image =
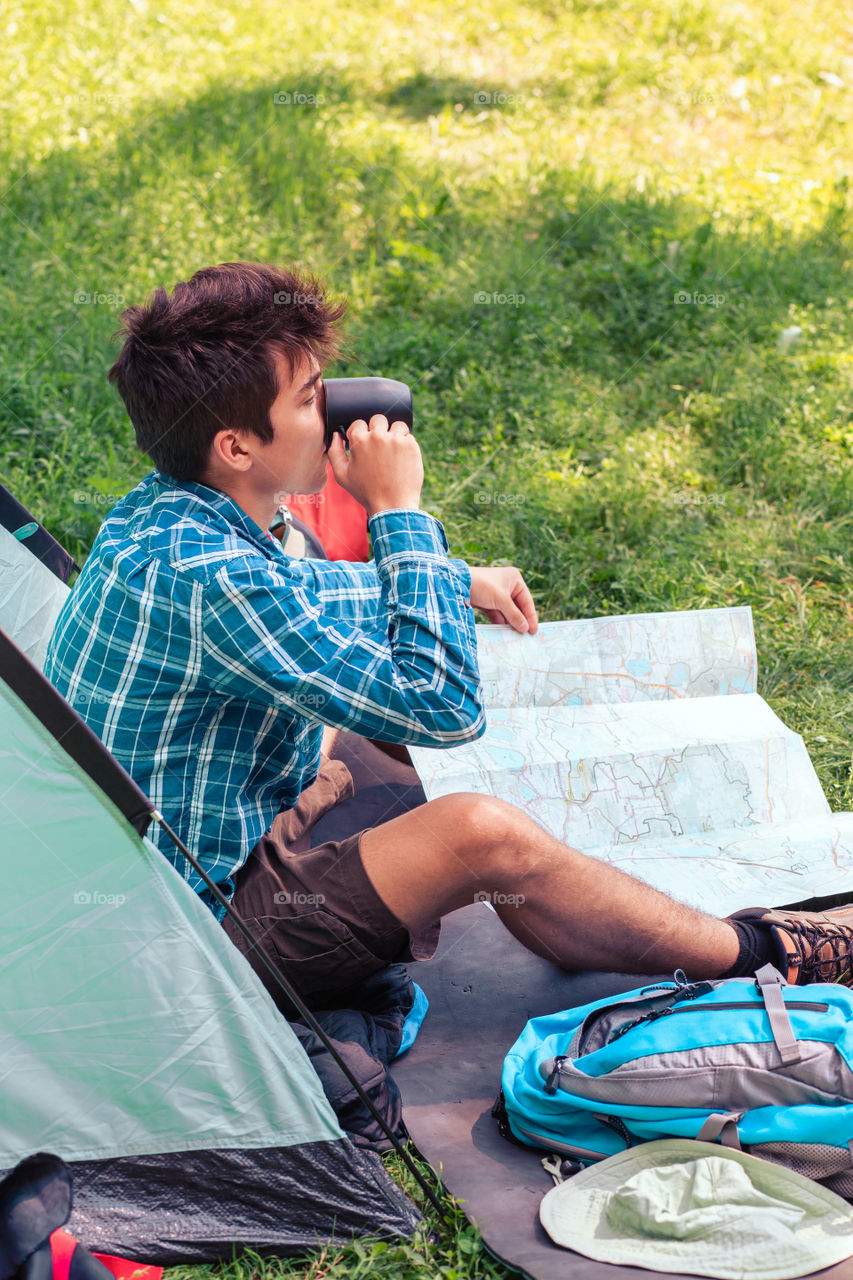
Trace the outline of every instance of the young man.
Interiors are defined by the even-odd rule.
[[[727,921],[710,918],[554,839],[523,813],[501,800],[465,793],[440,798],[349,838],[307,849],[312,822],[352,789],[342,763],[321,757],[323,725],[390,743],[451,747],[483,733],[472,606],[533,634],[538,622],[530,592],[516,568],[471,568],[448,557],[442,525],[419,508],[423,471],[420,449],[406,426],[378,416],[354,423],[327,451],[335,476],[367,511],[375,559],[369,565],[289,560],[266,532],[284,493],[318,493],[326,477],[321,375],[336,351],[343,306],[328,303],[317,280],[249,263],[208,268],[124,315],[124,346],[110,374],[126,404],[140,445],[158,467],[109,513],[52,637],[45,672],[84,717],[250,922],[256,938],[311,1003],[328,1006],[391,961],[428,958],[436,945],[441,917],[484,891],[524,897],[521,904],[497,908],[505,925],[531,950],[567,968],[656,973],[682,968],[691,976],[746,974],[770,959],[794,981],[851,981],[853,906],[822,915],[750,909]],[[160,847],[204,897],[203,888],[164,841]]]

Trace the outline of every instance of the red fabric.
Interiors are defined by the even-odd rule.
[[[99,1260],[113,1275],[118,1280],[161,1280],[163,1273],[162,1267],[134,1262],[117,1256],[96,1253],[92,1255]]]
[[[164,1268],[135,1262],[130,1260],[110,1255],[94,1253],[93,1256],[119,1280],[161,1280]],[[60,1228],[51,1233],[50,1242],[53,1267],[53,1280],[69,1280],[69,1276],[73,1254],[79,1243],[71,1234]]]
[[[50,1243],[53,1267],[53,1280],[68,1280],[72,1255],[77,1245],[76,1239],[61,1228],[52,1232],[50,1236]]]
[[[359,502],[338,484],[331,469],[331,464],[327,464],[327,485],[319,494],[286,496],[286,503],[293,515],[307,525],[319,537],[330,560],[367,561],[369,557],[368,529],[366,512]]]

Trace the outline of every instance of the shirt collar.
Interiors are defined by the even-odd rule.
[[[276,558],[284,554],[280,542],[268,532],[264,530],[232,499],[225,493],[210,486],[190,480],[178,481],[165,473],[157,471],[153,475],[154,482],[162,488],[184,490],[192,494],[208,507],[213,509],[267,555]]]

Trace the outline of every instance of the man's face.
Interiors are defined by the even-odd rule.
[[[261,488],[290,493],[312,494],[324,489],[327,477],[327,458],[325,448],[325,424],[322,409],[322,382],[320,365],[312,357],[295,366],[292,380],[287,360],[277,353],[275,359],[280,390],[269,411],[269,417],[275,434],[272,442],[264,443],[254,438],[252,445],[252,454],[259,468],[258,480]]]

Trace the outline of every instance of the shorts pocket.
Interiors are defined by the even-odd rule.
[[[292,916],[261,916],[249,922],[253,936],[261,948],[292,983],[297,992],[310,1007],[333,1007],[341,994],[386,966],[388,962],[376,956],[360,939],[356,938],[345,922],[322,907]],[[248,958],[277,1003],[287,1013],[291,1005],[275,981],[262,965],[258,968],[258,957],[248,953]]]

